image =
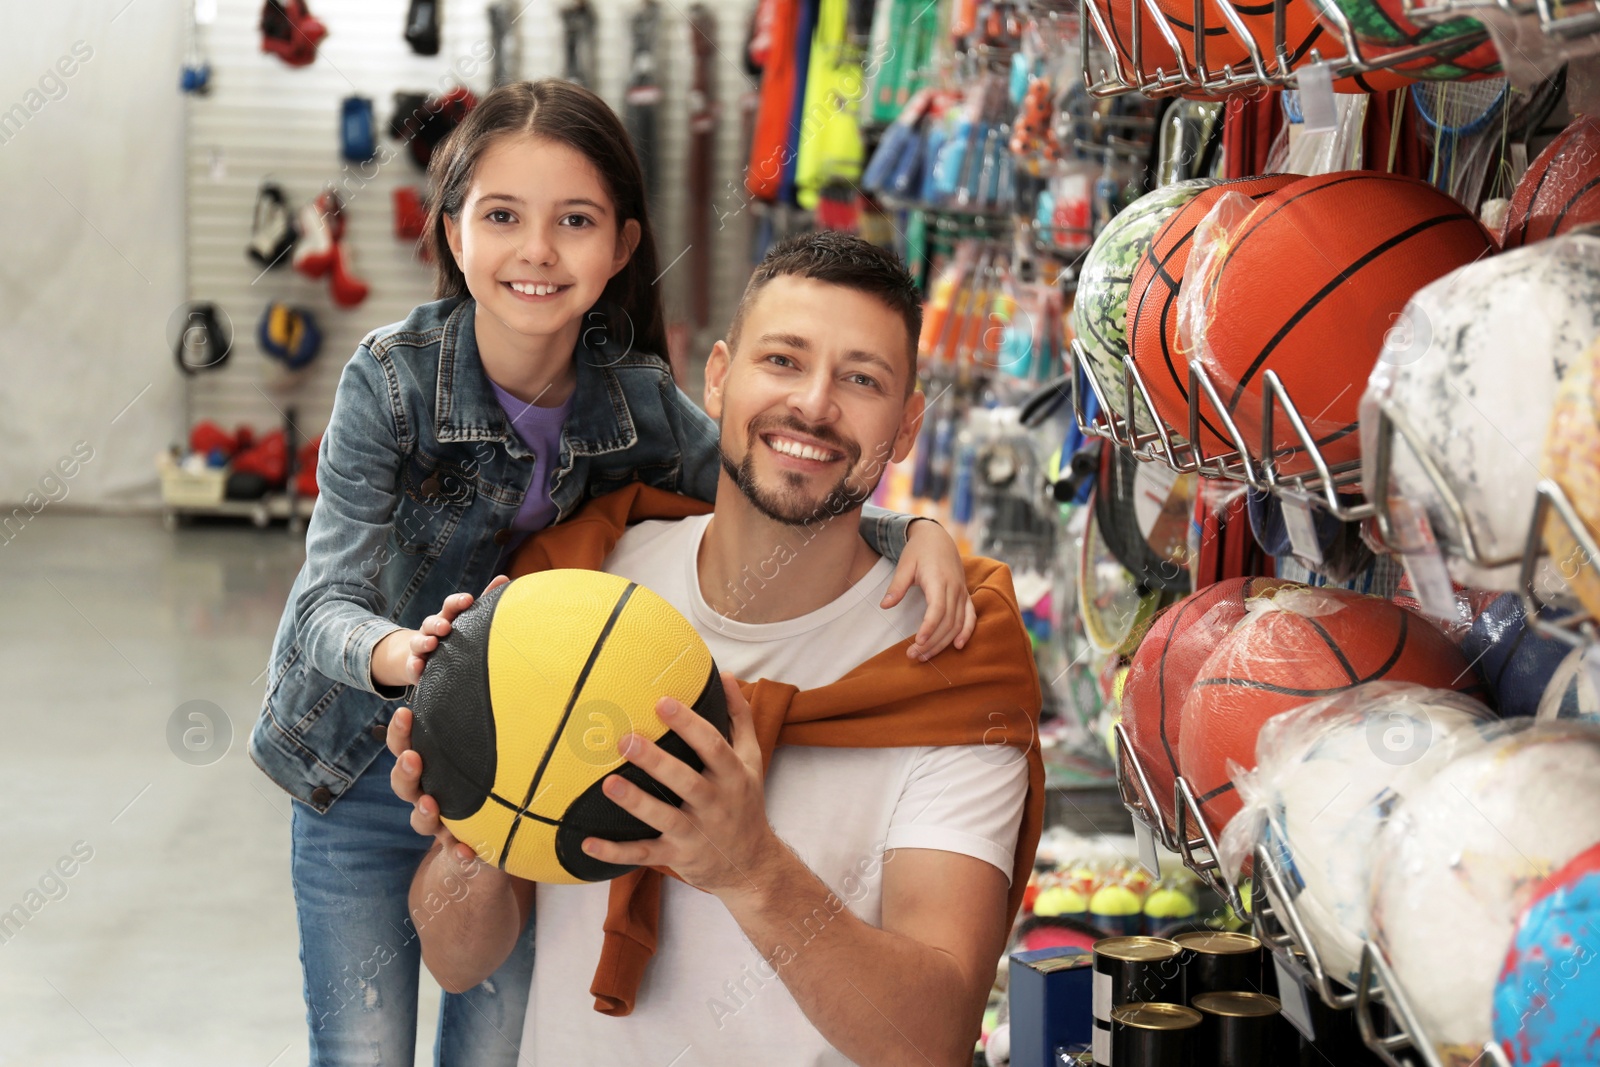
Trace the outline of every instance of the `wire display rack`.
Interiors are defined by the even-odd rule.
[[[1395,68],[1436,55],[1461,53],[1479,45],[1489,36],[1486,27],[1469,28],[1432,41],[1373,54],[1358,40],[1348,19],[1332,4],[1322,16],[1336,31],[1335,38],[1344,50],[1343,55],[1327,55],[1313,47],[1297,66],[1290,54],[1285,11],[1288,0],[1274,0],[1272,46],[1266,50],[1232,4],[1193,0],[1191,56],[1180,43],[1172,19],[1157,0],[1128,0],[1129,42],[1120,50],[1105,7],[1088,0],[1080,36],[1080,61],[1089,94],[1099,97],[1139,92],[1151,97],[1187,93],[1218,97],[1261,88],[1298,88],[1301,72],[1310,66],[1323,65],[1333,80]],[[1208,30],[1217,29],[1218,15],[1228,36],[1245,50],[1248,58],[1239,64],[1209,65],[1206,56]],[[1146,22],[1153,27],[1174,58],[1176,71],[1148,63]],[[1558,20],[1566,36],[1588,32],[1587,21]],[[1531,6],[1552,7],[1556,0],[1503,0]],[[1450,16],[1457,17],[1466,12],[1452,9]]]

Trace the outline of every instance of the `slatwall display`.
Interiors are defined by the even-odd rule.
[[[279,427],[292,406],[302,438],[324,430],[341,369],[369,330],[403,319],[413,306],[431,299],[431,271],[394,232],[392,193],[400,185],[424,186],[424,175],[387,131],[396,90],[441,92],[461,83],[481,98],[489,89],[491,40],[485,0],[442,0],[440,54],[418,57],[403,39],[407,0],[310,0],[311,11],[329,30],[312,65],[294,69],[260,50],[260,2],[221,0],[214,22],[197,31],[213,70],[209,95],[187,98],[187,291],[190,300],[216,303],[232,326],[233,350],[225,364],[190,378],[186,420],[212,419],[228,430],[244,423],[264,432]],[[725,326],[748,274],[748,209],[741,212],[739,97],[753,88],[741,60],[753,0],[705,0],[719,22],[714,77],[721,111],[716,136],[712,326],[689,346],[690,394],[697,397],[703,356]],[[296,209],[331,184],[341,190],[347,215],[345,246],[371,295],[356,309],[338,309],[328,295],[327,281],[307,279],[287,264],[264,273],[246,253],[258,185],[265,178],[278,182]],[[687,2],[660,0],[659,79],[666,93],[659,110],[660,200],[654,219],[668,322],[687,320],[689,308],[687,238],[687,96],[691,58]],[[274,299],[307,308],[315,315],[324,337],[320,357],[291,383],[261,351],[255,338],[262,311]],[[631,52],[629,18],[641,0],[592,0],[599,24],[597,91],[621,114]],[[561,75],[564,54],[558,0],[531,0],[517,19],[523,78]],[[347,164],[339,153],[340,102],[353,94],[372,99],[378,155],[374,164]]]

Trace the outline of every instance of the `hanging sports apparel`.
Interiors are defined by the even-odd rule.
[[[777,198],[781,184],[784,154],[796,85],[795,45],[799,0],[763,0],[762,11],[770,9],[770,17],[764,19],[769,28],[766,46],[759,58],[762,68],[760,95],[751,147],[745,171],[745,188],[752,196],[770,203]],[[760,28],[762,17],[758,15],[757,37],[752,42],[752,59],[757,59],[756,50],[762,35]]]
[[[371,161],[376,153],[373,108],[372,99],[361,96],[350,96],[343,100],[341,108],[341,155],[347,162],[364,163]]]
[[[848,20],[851,0],[820,0],[817,26],[811,50],[796,171],[796,202],[808,211],[817,208],[820,190],[831,182],[843,182],[853,187],[861,175],[864,153],[857,112],[863,90],[862,51],[852,43]]]
[[[414,53],[427,56],[438,55],[440,48],[440,24],[441,12],[438,0],[411,0],[407,17],[404,37]]]
[[[290,66],[307,66],[315,60],[318,45],[328,32],[324,24],[312,16],[303,0],[267,0],[263,5],[259,24],[262,35],[261,51],[277,56]]]
[[[511,3],[502,0],[488,5],[487,11],[490,27],[491,44],[493,52],[491,59],[491,89],[521,79],[521,37],[513,28],[520,11],[514,11]]]
[[[657,79],[658,64],[657,53],[660,15],[657,0],[645,0],[630,18],[632,53],[629,77],[624,98],[624,121],[639,158],[651,203],[656,203],[660,188],[657,134],[657,111],[664,95]]]
[[[712,258],[712,233],[710,223],[715,128],[717,108],[712,61],[716,48],[716,26],[714,14],[706,5],[695,3],[689,9],[693,64],[689,97],[689,155],[688,166],[690,291],[691,321],[696,330],[706,328],[710,322]]]
[[[564,34],[564,78],[586,88],[594,89],[597,83],[596,47],[597,37],[597,16],[587,0],[578,0],[560,11]]]
[[[800,10],[794,45],[794,60],[797,78],[785,135],[782,176],[778,196],[779,202],[787,204],[795,203],[795,172],[801,141],[811,50],[818,13],[818,0],[800,0]]]
[[[264,270],[282,266],[287,262],[288,254],[295,246],[296,234],[292,214],[282,188],[275,182],[265,181],[259,188],[252,220],[251,237],[247,247],[247,255]]]

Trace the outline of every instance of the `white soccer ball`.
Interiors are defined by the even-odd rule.
[[[1491,1036],[1493,987],[1502,969],[1522,907],[1548,876],[1600,839],[1600,725],[1579,721],[1540,722],[1523,719],[1504,722],[1501,736],[1451,762],[1398,806],[1380,833],[1376,855],[1372,920],[1376,936],[1422,1026],[1444,1063],[1473,1063]]]
[[[1376,493],[1370,459],[1376,454],[1376,418],[1382,401],[1410,422],[1422,451],[1433,461],[1460,502],[1481,555],[1492,558],[1522,554],[1544,461],[1546,434],[1560,379],[1600,333],[1600,234],[1576,232],[1473,262],[1418,290],[1388,335],[1361,405],[1365,490],[1370,498]],[[1424,509],[1446,554],[1459,555],[1464,543],[1450,519],[1450,512],[1414,453],[1397,432],[1394,443],[1390,490]],[[1457,582],[1479,588],[1511,590],[1517,587],[1518,565],[1479,569],[1456,559],[1450,568]],[[1542,579],[1557,588],[1561,583],[1548,573]]]
[[[1356,983],[1362,944],[1368,935],[1373,849],[1380,831],[1393,808],[1453,758],[1479,744],[1496,721],[1487,707],[1461,694],[1412,684],[1370,683],[1274,718],[1258,738],[1258,766],[1251,788],[1240,790],[1265,811],[1260,838],[1287,882],[1287,892],[1326,973],[1352,986]],[[1269,884],[1269,900],[1282,917],[1284,902]]]

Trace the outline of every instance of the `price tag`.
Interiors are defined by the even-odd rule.
[[[1448,570],[1426,513],[1406,500],[1394,497],[1389,504],[1395,521],[1402,554],[1402,561],[1414,593],[1423,611],[1432,617],[1449,622],[1461,622],[1461,611]]]
[[[1308,1041],[1315,1041],[1315,1033],[1310,1014],[1307,987],[1302,983],[1301,976],[1304,972],[1299,966],[1275,951],[1273,957],[1277,975],[1278,993],[1282,1014]]]
[[[1324,62],[1302,67],[1298,72],[1297,82],[1303,119],[1303,132],[1308,133],[1334,131],[1337,126],[1337,110],[1335,104],[1331,66]]]
[[[1281,493],[1282,513],[1294,555],[1317,565],[1323,564],[1324,560],[1312,513],[1312,507],[1310,499],[1300,493]]]
[[[1139,863],[1158,881],[1161,876],[1159,858],[1154,835],[1150,827],[1138,819],[1133,819],[1134,834],[1137,843]]]

